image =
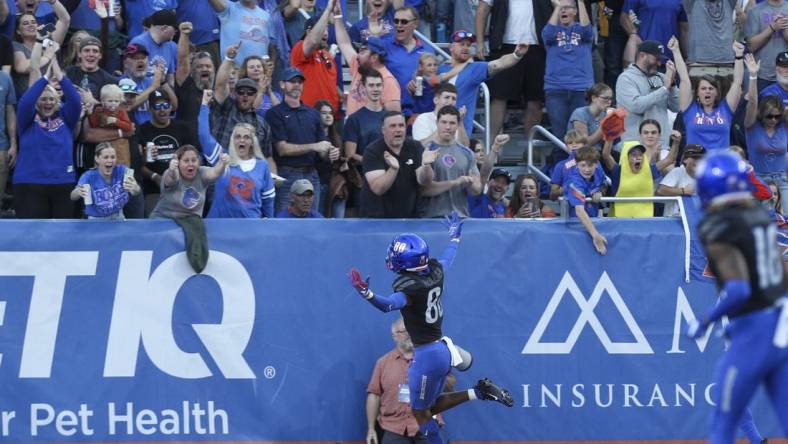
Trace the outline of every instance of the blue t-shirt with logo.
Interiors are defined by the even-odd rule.
[[[240,65],[246,58],[251,55],[263,56],[268,54],[269,44],[273,38],[271,28],[271,15],[265,9],[258,7],[251,9],[244,6],[239,2],[228,1],[224,10],[216,15],[221,23],[220,34],[221,54],[225,54],[228,46],[241,43],[236,59]]]
[[[565,183],[565,196],[569,202],[570,210],[570,216],[575,217],[576,215],[575,207],[582,204],[590,217],[595,217],[598,213],[598,204],[593,202],[586,202],[584,198],[590,197],[597,192],[601,192],[605,181],[605,176],[601,169],[597,168],[594,172],[594,174],[590,180],[585,178],[580,173],[576,167],[569,170]]]
[[[93,203],[85,205],[85,212],[88,216],[101,218],[111,216],[120,212],[129,200],[129,192],[123,188],[124,175],[127,168],[123,165],[116,165],[113,169],[110,181],[108,184],[96,168],[89,170],[82,174],[78,182],[78,186],[89,184]]]
[[[576,22],[569,27],[547,24],[542,31],[542,37],[546,47],[546,66],[544,90],[552,90],[585,91],[591,87],[593,83],[592,51],[593,35],[593,25],[582,26]]]
[[[685,127],[687,144],[699,144],[708,150],[719,149],[727,149],[730,145],[730,131],[733,119],[733,113],[728,105],[727,101],[723,99],[718,106],[710,113],[706,113],[703,108],[697,101],[693,101],[691,105],[683,112],[683,119]]]

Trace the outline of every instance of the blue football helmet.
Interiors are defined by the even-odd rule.
[[[387,250],[386,263],[388,269],[398,273],[405,270],[412,271],[418,271],[426,268],[429,260],[429,248],[426,242],[422,238],[415,234],[411,233],[403,233],[394,237]]]
[[[707,208],[713,203],[731,199],[751,198],[753,187],[748,177],[746,163],[735,153],[725,150],[708,154],[700,163],[696,172],[697,190],[703,209]]]

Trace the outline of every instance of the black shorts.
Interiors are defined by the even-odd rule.
[[[492,99],[498,99],[532,101],[544,102],[544,82],[546,54],[542,46],[531,45],[523,58],[514,66],[498,73],[486,81],[489,88]],[[495,60],[514,51],[515,45],[504,43],[500,49],[492,52],[487,61]]]

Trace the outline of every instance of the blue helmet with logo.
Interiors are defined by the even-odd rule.
[[[387,251],[386,262],[387,268],[398,273],[405,270],[412,271],[418,271],[426,268],[429,260],[429,248],[426,242],[422,238],[415,234],[411,233],[403,233],[394,237],[389,246]]]
[[[696,175],[697,185],[697,191],[703,208],[708,208],[711,204],[729,200],[748,198],[752,196],[752,186],[747,173],[747,165],[744,160],[735,153],[725,150],[721,150],[707,155],[698,166]]]

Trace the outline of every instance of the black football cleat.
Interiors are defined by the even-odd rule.
[[[487,400],[496,401],[503,404],[508,407],[513,407],[513,400],[509,392],[505,389],[501,388],[496,385],[488,378],[485,378],[478,381],[474,388],[476,390],[482,395],[480,399]]]

